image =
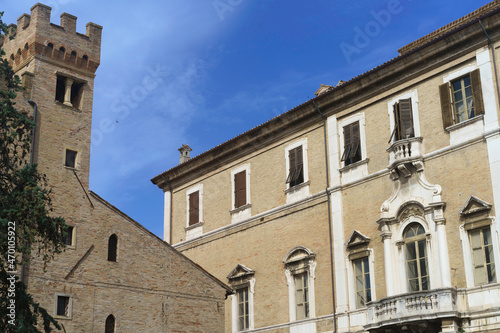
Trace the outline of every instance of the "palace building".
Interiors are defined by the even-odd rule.
[[[233,288],[234,292],[225,303],[225,332],[313,333],[343,332],[500,332],[500,251],[498,216],[496,209],[500,209],[500,81],[500,1],[493,2],[400,49],[397,57],[336,87],[321,85],[316,97],[191,159],[188,145],[181,147],[180,164],[154,177],[152,181],[164,193],[164,240]]]

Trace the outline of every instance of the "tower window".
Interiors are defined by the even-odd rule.
[[[64,101],[65,91],[65,78],[61,76],[57,76],[56,91],[56,93],[55,100],[61,103],[65,102]]]
[[[66,235],[65,236],[63,240],[64,244],[68,245],[69,246],[73,246],[74,244],[74,239],[73,235],[74,231],[74,227],[72,226],[68,226]]]
[[[117,256],[117,237],[114,233],[113,235],[111,235],[108,241],[108,261],[116,262]]]
[[[66,167],[75,168],[76,166],[76,162],[77,152],[73,150],[67,149],[66,148],[65,165]]]
[[[54,311],[56,316],[64,317],[68,318],[71,317],[72,307],[72,296],[68,294],[64,294],[56,293],[55,298],[55,307]]]
[[[114,333],[115,331],[115,320],[114,316],[110,314],[106,319],[105,326],[105,333]]]

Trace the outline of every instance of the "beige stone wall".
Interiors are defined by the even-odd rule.
[[[246,164],[250,164],[250,198],[252,215],[256,215],[286,204],[286,195],[284,191],[287,187],[286,181],[287,177],[285,147],[299,140],[306,138],[308,150],[307,155],[309,167],[310,195],[324,190],[326,182],[325,173],[323,128],[315,126],[277,143],[265,149],[253,153],[246,158],[222,167],[215,172],[209,173],[201,178],[175,189],[173,197],[173,245],[184,240],[186,233],[185,228],[187,224],[187,201],[186,192],[195,185],[203,184],[203,232],[206,233],[231,224],[232,194],[232,188],[231,171],[237,167]]]
[[[237,264],[241,264],[255,271],[255,291],[254,298],[255,320],[255,328],[264,327],[289,322],[289,312],[288,291],[283,260],[288,251],[299,245],[307,247],[315,253],[317,263],[315,284],[316,308],[316,316],[328,315],[332,313],[330,273],[330,263],[326,198],[322,197],[310,204],[302,205],[292,211],[276,216],[272,215],[258,226],[223,236],[187,249],[182,252],[196,262],[202,264],[219,279],[226,281],[226,277]],[[231,332],[231,302],[226,301],[226,332]]]

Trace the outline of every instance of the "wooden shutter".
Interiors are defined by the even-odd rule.
[[[356,155],[360,146],[360,134],[359,123],[358,121],[356,122],[351,124],[351,139],[352,141],[351,150],[348,158],[354,158]]]
[[[296,172],[296,151],[295,149],[291,149],[290,151],[289,149],[289,172],[286,183],[289,183],[293,181],[295,172]]]
[[[234,180],[235,202],[235,208],[237,208],[246,205],[247,202],[246,197],[246,171],[242,171],[234,175]]]
[[[199,222],[199,191],[190,194],[189,197],[189,225],[191,225],[195,224]]]
[[[446,128],[452,125],[453,125],[453,121],[452,108],[450,96],[450,87],[449,83],[446,83],[439,86],[441,106],[442,115],[443,123],[443,127]]]
[[[345,161],[349,158],[352,145],[352,124],[350,124],[344,127],[344,151],[342,156],[341,161]]]
[[[303,182],[303,159],[302,146],[289,150],[289,163],[290,165],[289,174],[287,178],[287,183],[290,183],[291,186],[294,186]]]
[[[473,101],[474,111],[474,115],[476,116],[484,114],[484,109],[481,84],[479,69],[476,69],[470,73],[471,84],[472,88]]]
[[[389,144],[394,136],[394,141],[398,141],[400,138],[400,127],[399,118],[400,120],[399,111],[399,103],[395,103],[393,106],[394,127],[393,132],[392,131],[389,141]]]
[[[400,135],[399,139],[406,139],[404,138],[414,137],[413,121],[412,112],[411,98],[399,100],[399,113]]]

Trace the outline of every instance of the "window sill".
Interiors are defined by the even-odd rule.
[[[287,194],[300,190],[302,188],[306,187],[310,185],[310,181],[307,181],[289,188],[283,191]]]
[[[70,316],[54,315],[53,318],[55,319],[70,320],[73,318]]]
[[[357,167],[364,164],[367,164],[369,160],[370,159],[366,158],[362,160],[361,160],[343,167],[338,171],[341,172],[341,173],[346,171]]]
[[[238,213],[247,209],[251,208],[253,206],[249,203],[245,205],[244,205],[229,211],[231,215]]]
[[[481,120],[483,120],[484,116],[485,115],[480,115],[464,121],[457,124],[455,124],[445,128],[445,129],[447,132],[451,132],[461,128],[466,127]]]
[[[62,102],[55,100],[56,105],[60,106],[67,109],[81,113],[82,111],[78,108],[74,106],[70,106],[65,104]]]
[[[202,227],[204,223],[200,221],[200,222],[197,223],[189,226],[185,228],[186,231],[198,228],[198,227]]]

